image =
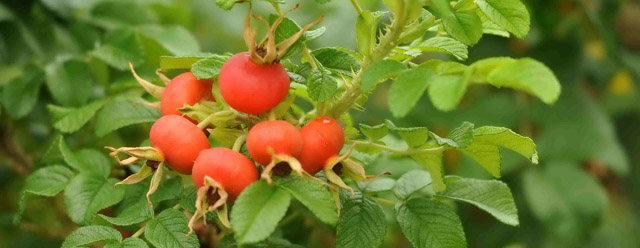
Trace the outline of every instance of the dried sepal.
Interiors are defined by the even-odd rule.
[[[158,86],[151,83],[145,80],[138,76],[138,75],[135,71],[132,64],[130,62],[129,65],[132,73],[134,77],[141,86],[150,94],[158,99],[161,99],[163,91],[164,91],[164,87]]]
[[[115,184],[115,188],[116,187],[122,184],[129,185],[137,183],[144,180],[152,174],[153,174],[153,168],[150,167],[145,164],[141,168],[138,172],[129,176],[123,180]]]
[[[323,169],[326,177],[330,183],[339,187],[350,191],[352,195],[356,195],[354,189],[347,185],[342,179],[339,174],[357,181],[370,181],[381,175],[371,176],[367,176],[364,167],[359,163],[355,161],[350,159],[350,156],[353,151],[354,147],[353,144],[350,149],[346,153],[341,156],[336,156],[329,158]],[[384,173],[380,175],[388,174],[389,173]]]
[[[269,149],[269,153],[271,153],[272,157],[272,161],[266,166],[261,174],[261,178],[266,180],[269,185],[273,185],[272,177],[274,173],[274,168],[280,164],[285,163],[291,170],[278,176],[284,176],[291,172],[295,172],[298,176],[311,178],[323,184],[327,183],[317,178],[305,171],[299,161],[294,157],[287,155],[279,155],[274,153],[272,149]]]
[[[162,153],[158,149],[151,147],[127,147],[115,148],[107,146],[105,148],[112,151],[109,155],[115,158],[119,165],[128,165],[140,162],[145,160],[158,161],[164,161],[164,157]],[[130,156],[122,161],[118,155],[120,153],[124,153]]]
[[[165,85],[167,85],[171,80],[161,71],[164,71],[160,68],[159,68],[155,70],[155,74],[160,78]]]
[[[299,31],[290,37],[282,41],[276,46],[276,51],[277,49],[278,53],[277,57],[280,58],[286,54],[286,53],[290,48],[302,35],[305,32],[313,26],[318,24],[324,19],[321,15],[315,22],[308,24],[305,26]]]
[[[228,228],[231,226],[228,217],[227,201],[229,196],[227,192],[223,189],[221,185],[214,180],[210,176],[205,176],[204,181],[204,185],[198,189],[196,203],[195,201],[196,210],[193,215],[188,224],[189,230],[187,236],[193,232],[193,227],[198,219],[202,218],[205,225],[206,225],[206,213],[216,211],[221,224]]]
[[[150,196],[156,191],[159,186],[163,176],[164,172],[164,167],[162,163],[160,163],[158,167],[155,170],[155,172],[152,177],[151,180],[149,189],[146,195],[148,202],[149,206],[153,207],[152,200],[151,202]]]
[[[142,104],[142,105],[157,109],[161,109],[161,103],[160,101],[154,102],[140,101],[138,101],[134,103],[135,105]]]

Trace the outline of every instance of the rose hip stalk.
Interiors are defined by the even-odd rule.
[[[196,210],[189,223],[190,235],[193,226],[198,219],[202,217],[206,224],[205,214],[210,211],[217,211],[218,217],[222,224],[228,227],[230,226],[228,218],[227,203],[232,203],[248,185],[258,180],[258,171],[255,165],[246,157],[240,153],[230,149],[229,148],[212,148],[201,151],[194,163],[192,177],[195,185],[198,189],[197,193]]]
[[[366,176],[364,168],[358,163],[349,158],[353,150],[352,146],[343,156],[338,156],[345,142],[343,129],[335,119],[328,117],[317,117],[301,128],[300,133],[302,135],[303,143],[302,153],[297,157],[302,166],[308,173],[313,174],[323,170],[326,178],[333,184],[341,188],[347,189],[354,193],[353,189],[345,184],[339,175],[343,175],[358,181],[367,181],[372,179],[372,177]]]
[[[114,157],[120,165],[128,165],[140,162],[146,160],[139,172],[128,177],[115,185],[126,184],[134,184],[143,180],[154,173],[147,196],[150,205],[149,196],[155,192],[162,178],[163,172],[163,164],[167,161],[167,166],[179,173],[187,175],[191,174],[193,164],[200,152],[210,147],[209,142],[203,131],[198,128],[195,124],[184,118],[176,115],[168,115],[160,118],[152,125],[149,136],[152,147],[124,147],[120,148],[104,147],[112,151],[110,155]],[[121,152],[131,156],[121,161],[117,155]]]
[[[259,20],[265,22],[268,28],[267,36],[257,45],[255,38],[257,30],[251,30],[251,4],[244,23],[244,39],[249,51],[237,54],[232,57],[222,66],[219,76],[220,91],[222,96],[229,106],[238,111],[250,114],[261,114],[277,106],[288,95],[290,84],[290,80],[285,69],[279,61],[292,45],[312,26],[320,22],[322,17],[315,22],[307,25],[295,34],[277,44],[275,34],[277,28],[284,18],[285,14],[277,18],[272,25],[259,16],[254,17]],[[287,13],[297,8],[298,4],[292,9]]]
[[[291,123],[280,120],[273,120],[269,121],[264,121],[251,128],[248,134],[246,144],[249,153],[254,160],[265,167],[260,177],[264,179],[270,184],[272,184],[271,175],[284,176],[288,174],[293,170],[299,175],[313,177],[302,169],[300,162],[295,158],[302,152],[302,137],[299,131]]]

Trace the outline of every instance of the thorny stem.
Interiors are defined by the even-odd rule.
[[[370,56],[365,56],[361,64],[361,68],[357,74],[353,78],[351,85],[333,106],[333,107],[328,113],[335,118],[339,118],[340,116],[351,108],[361,94],[360,87],[360,81],[362,73],[365,69],[369,67],[372,63],[382,59],[388,55],[398,44],[397,42],[401,35],[406,24],[406,12],[409,11],[404,8],[404,1],[398,1],[399,5],[399,9],[403,9],[394,19],[387,33],[383,37],[380,42],[375,48]]]
[[[397,149],[382,145],[373,143],[365,143],[360,141],[352,142],[352,146],[363,146],[365,147],[376,148],[394,153],[402,155],[412,155],[424,153],[437,152],[444,150],[444,146],[435,147],[433,148],[415,149],[403,150]]]
[[[238,137],[234,143],[232,150],[239,152],[242,146],[246,140],[247,136],[248,135],[244,134],[239,136]]]

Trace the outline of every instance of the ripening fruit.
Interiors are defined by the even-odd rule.
[[[242,154],[227,148],[217,147],[204,150],[199,155],[194,164],[192,176],[194,183],[197,188],[204,186],[204,177],[209,176],[219,184],[229,195],[231,201],[235,200],[246,187],[252,183],[258,180],[258,171],[254,164],[246,157]]]
[[[251,114],[259,114],[268,111],[276,106],[287,96],[290,85],[290,80],[285,69],[280,63],[266,64],[259,64],[251,60],[249,53],[244,52],[234,55],[222,66],[219,77],[220,89],[222,96],[229,106],[241,112]]]
[[[167,85],[162,94],[161,101],[161,112],[163,116],[170,115],[182,115],[178,110],[179,108],[183,108],[185,104],[192,105],[202,100],[214,101],[214,98],[212,94],[212,87],[213,81],[208,79],[199,80],[193,76],[192,72],[185,72],[172,79]],[[185,117],[194,122],[191,118]]]
[[[323,169],[324,166],[328,159],[339,154],[344,144],[344,133],[342,128],[335,119],[328,117],[317,117],[300,129],[303,143],[302,147],[302,151],[298,157],[303,169],[312,175]]]
[[[169,167],[178,172],[187,175],[191,174],[193,164],[201,151],[210,147],[209,141],[203,132],[195,124],[180,116],[174,115],[168,115],[162,117],[155,122],[151,128],[150,133],[150,139],[151,145],[162,153]]]
[[[285,155],[293,157],[297,157],[302,152],[302,136],[295,126],[288,122],[280,120],[275,120],[271,121],[265,121],[256,125],[249,131],[246,144],[249,153],[254,160],[260,164],[267,165],[271,162],[272,156],[268,149],[273,149],[273,152],[277,155]]]

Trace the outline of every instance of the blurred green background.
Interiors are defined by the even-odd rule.
[[[438,133],[444,133],[466,121],[481,125],[505,126],[535,139],[540,157],[540,165],[535,167],[504,150],[503,180],[511,187],[519,212],[520,227],[508,227],[473,206],[457,205],[470,247],[640,247],[640,117],[640,98],[637,85],[640,79],[640,1],[608,0],[524,0],[531,14],[531,31],[525,40],[485,35],[472,49],[465,64],[491,56],[532,57],[547,64],[562,83],[562,93],[556,105],[548,106],[527,95],[513,91],[482,86],[470,87],[460,106],[452,112],[438,112],[425,97],[409,116],[395,123],[404,126],[426,126]],[[28,198],[22,223],[12,223],[20,200],[20,190],[28,173],[44,165],[41,161],[57,131],[53,125],[56,117],[50,109],[56,106],[81,107],[92,101],[120,94],[142,94],[142,90],[129,90],[137,87],[124,61],[132,61],[143,78],[153,78],[159,55],[183,55],[203,52],[218,53],[243,51],[242,24],[248,6],[239,4],[230,11],[220,10],[213,0],[3,0],[0,4],[0,171],[0,247],[56,247],[75,227],[65,214],[61,196],[54,198]],[[327,33],[310,43],[310,48],[340,46],[355,50],[355,25],[356,15],[348,0],[334,0],[323,5],[308,0],[288,16],[300,23],[309,23],[322,14]],[[148,123],[127,127],[98,138],[93,130],[94,119],[75,133],[66,137],[72,150],[87,147],[100,149],[104,146],[137,145],[145,138]],[[386,91],[389,85],[381,84],[369,99],[364,112],[352,111],[357,121],[367,124],[378,124],[391,116],[386,107]],[[491,178],[474,161],[456,152],[445,153],[445,167],[448,173],[475,178]],[[369,165],[368,171],[384,170],[399,171],[416,168],[408,159],[384,157]],[[389,226],[384,245],[390,247],[408,247],[396,224]],[[326,244],[332,238],[330,233],[319,231],[299,240],[300,245]],[[257,1],[254,12],[265,16],[274,12],[269,4]],[[383,8],[381,0],[361,0],[362,8],[374,10]],[[453,59],[436,53],[424,55],[418,59]],[[287,1],[286,8],[294,5],[294,1]]]

